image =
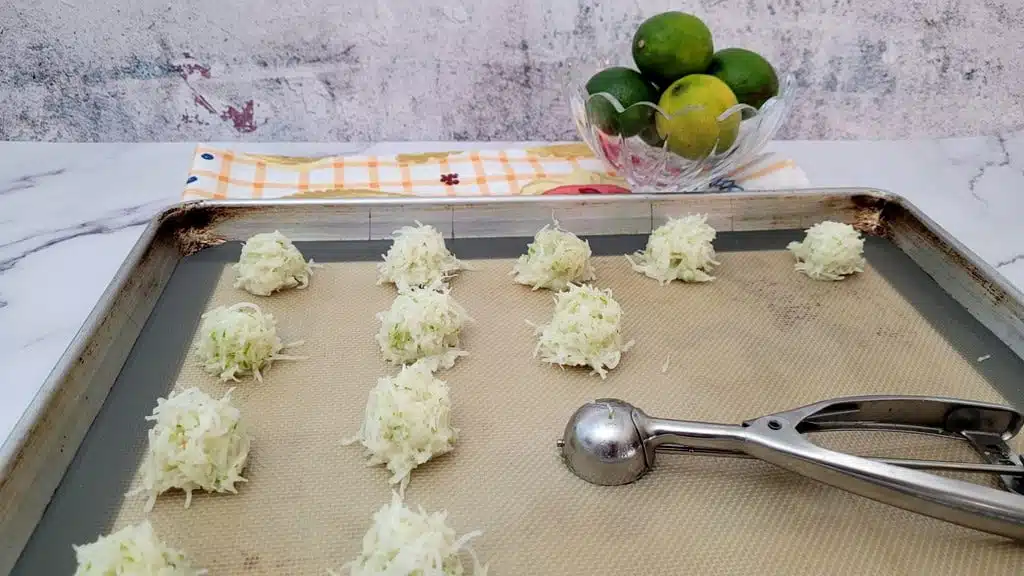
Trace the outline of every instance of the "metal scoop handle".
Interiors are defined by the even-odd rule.
[[[710,455],[746,454],[835,487],[907,510],[1009,538],[1024,540],[1024,497],[1015,494],[830,450],[811,443],[801,434],[805,431],[859,429],[892,430],[968,438],[973,434],[1003,441],[1015,435],[1021,428],[1021,413],[999,405],[933,397],[863,396],[831,400],[755,419],[738,426],[650,418],[638,409],[633,412],[634,422],[644,441],[644,449],[650,464],[659,445],[668,444]]]
[[[1007,475],[1015,477],[1024,475],[1024,466],[1019,466],[999,464],[975,464],[971,463],[912,459],[890,458],[868,457],[871,461],[918,470],[957,472],[963,473]],[[706,451],[673,444],[662,444],[657,447],[657,452],[693,455],[704,455],[720,457],[733,457],[747,459],[756,459],[755,457],[745,453],[729,453],[717,451]]]
[[[1017,477],[1024,476],[1024,466],[1005,444],[1006,440],[1016,435],[1021,428],[1021,414],[998,405],[928,397],[900,396],[863,396],[830,400],[784,413],[790,419],[800,419],[799,433],[848,430],[875,430],[896,431],[950,437],[970,442],[987,463],[950,462],[895,458],[868,458],[873,461],[920,470],[936,470],[1003,475],[1006,489],[1024,494],[1024,484]],[[658,444],[658,451],[749,458],[754,457],[743,452],[708,451],[671,444]]]

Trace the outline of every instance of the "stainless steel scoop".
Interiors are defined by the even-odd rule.
[[[594,484],[617,485],[636,481],[653,466],[656,450],[706,455],[756,458],[841,489],[914,512],[1010,538],[1024,541],[1024,462],[1005,442],[1020,432],[1024,419],[1018,411],[994,404],[935,397],[891,396],[858,396],[830,400],[732,425],[653,418],[623,400],[601,399],[582,406],[571,416],[559,445],[566,465],[578,476]],[[983,457],[985,464],[893,459],[870,459],[833,451],[811,443],[803,434],[811,431],[876,430],[930,434],[967,441]],[[997,473],[1007,492],[920,471],[928,469]]]

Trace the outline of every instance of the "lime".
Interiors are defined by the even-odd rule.
[[[726,84],[714,76],[699,74],[693,74],[677,80],[660,96],[659,107],[670,116],[657,115],[656,124],[659,135],[667,140],[667,146],[669,150],[685,158],[695,160],[703,159],[715,151],[725,151],[734,143],[739,130],[740,114],[734,113],[720,123],[717,119],[724,111],[737,104],[737,99]]]
[[[656,123],[653,117],[650,125],[639,134],[640,139],[650,146],[657,148],[663,148],[665,140],[658,132]],[[655,102],[660,102],[660,98],[664,91],[658,88],[658,97]],[[654,113],[656,116],[657,112]]]
[[[647,145],[657,148],[661,148],[664,144],[665,139],[658,133],[656,125],[653,123],[638,134],[639,136]]]
[[[704,73],[710,63],[714,50],[711,32],[701,19],[695,16],[681,12],[666,12],[654,16],[643,22],[636,31],[632,43],[632,54],[637,67],[643,74],[661,87],[666,87],[676,80],[688,74]]]
[[[718,51],[714,54],[707,72],[723,81],[733,92],[740,103],[759,108],[770,98],[778,95],[779,83],[776,72],[767,60],[755,52],[740,48],[729,48]]]
[[[604,92],[614,97],[625,110],[619,113],[611,102],[601,96],[590,98],[587,104],[587,110],[591,120],[604,134],[615,135],[621,134],[625,137],[634,136],[653,124],[654,108],[646,106],[633,106],[641,102],[657,103],[659,93],[639,72],[625,67],[612,67],[596,73],[586,84],[587,94],[592,95]]]

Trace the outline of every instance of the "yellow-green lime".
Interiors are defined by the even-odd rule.
[[[694,160],[703,159],[715,151],[721,152],[727,150],[735,141],[739,130],[740,113],[733,113],[720,123],[717,118],[729,108],[737,104],[737,99],[726,84],[714,76],[699,74],[694,74],[682,78],[670,85],[661,96],[659,106],[668,116],[656,115],[656,124],[659,135],[667,140],[667,149],[683,157]]]
[[[613,67],[601,71],[592,76],[585,86],[590,97],[587,103],[587,111],[590,118],[603,133],[611,135],[635,136],[653,125],[654,108],[647,106],[635,106],[643,101],[653,104],[658,102],[658,90],[637,71],[623,67]],[[606,93],[614,97],[624,109],[620,114],[608,99],[602,96],[592,96],[599,93]]]
[[[707,72],[723,81],[733,92],[739,102],[759,109],[765,101],[777,95],[779,88],[779,81],[775,70],[767,60],[755,52],[740,48],[728,48],[719,51],[714,54]]]
[[[632,41],[632,54],[639,71],[663,89],[676,80],[688,74],[704,73],[709,65],[714,51],[712,35],[709,29],[702,20],[693,15],[681,12],[666,12],[651,17],[642,23],[637,30]]]

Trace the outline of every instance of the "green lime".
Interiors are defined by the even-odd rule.
[[[661,148],[664,146],[665,140],[658,132],[656,123],[653,118],[651,124],[638,135],[647,145],[657,148]],[[659,88],[656,102],[660,102],[660,98],[664,91]]]
[[[657,148],[661,148],[666,140],[658,133],[656,125],[653,123],[639,133],[639,137],[648,145]]]
[[[735,94],[739,102],[759,109],[765,101],[778,94],[779,84],[776,72],[768,61],[760,55],[752,51],[740,48],[728,48],[716,52],[706,73],[721,79]]]
[[[681,12],[666,12],[654,16],[643,22],[636,31],[632,43],[632,55],[639,70],[647,77],[662,87],[666,87],[676,80],[686,75],[698,73],[704,73],[710,63],[714,50],[711,32],[701,19],[695,16]]]
[[[722,122],[718,122],[718,116],[737,103],[736,97],[725,83],[712,75],[694,74],[677,80],[660,96],[659,107],[670,116],[656,115],[657,132],[666,139],[669,150],[687,159],[698,160],[707,157],[714,151],[725,151],[734,143],[739,130],[740,114],[735,112]]]
[[[617,99],[625,110],[619,113],[611,102],[601,96],[590,98],[587,105],[587,110],[592,122],[596,123],[599,129],[606,134],[615,135],[621,134],[625,137],[634,136],[653,124],[654,108],[646,106],[633,106],[641,102],[657,103],[659,93],[639,72],[625,67],[612,67],[596,73],[585,85],[588,95],[607,93]]]

